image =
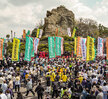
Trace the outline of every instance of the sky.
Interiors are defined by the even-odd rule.
[[[46,15],[46,11],[57,7],[61,5],[63,5],[70,10],[72,10],[75,15],[75,18],[78,19],[82,17],[83,18],[90,18],[98,22],[99,23],[103,24],[103,25],[108,27],[108,0],[0,0],[0,39],[1,37],[5,38],[7,34],[10,34],[12,29],[16,34],[16,37],[21,37],[21,36],[23,33],[23,29],[26,29],[26,31],[30,30],[31,31],[33,30],[40,21],[40,20],[44,20],[44,19]]]

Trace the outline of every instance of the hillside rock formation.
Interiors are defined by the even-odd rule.
[[[51,36],[55,35],[56,29],[58,28],[60,32],[59,33],[58,35],[60,36],[61,35],[68,35],[67,32],[67,28],[69,28],[69,26],[72,30],[75,24],[75,20],[74,13],[71,11],[67,9],[63,6],[59,6],[61,7],[57,7],[56,9],[52,9],[51,11],[47,11],[46,18],[44,20],[44,29],[43,29],[45,37],[46,36]]]

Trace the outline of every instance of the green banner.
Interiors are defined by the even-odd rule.
[[[31,37],[26,36],[26,41],[25,52],[25,56],[24,60],[29,61],[31,61],[31,57],[33,46],[33,38]]]
[[[55,48],[56,56],[61,56],[61,39],[63,38],[59,37],[55,37]]]
[[[33,41],[32,43],[32,48],[31,57],[34,57],[34,52]]]
[[[55,58],[55,46],[54,37],[48,37],[48,41],[49,51],[49,58]]]

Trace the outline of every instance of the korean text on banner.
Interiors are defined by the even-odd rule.
[[[94,42],[94,38],[88,36],[87,39],[87,58],[86,56],[88,62],[89,61],[96,59],[95,58],[95,49]]]
[[[63,54],[63,43],[64,39],[62,37],[61,39],[61,54]]]
[[[81,48],[82,52],[82,60],[86,60],[86,48],[87,50],[86,43],[87,39],[86,38],[82,38]]]
[[[98,45],[97,49],[98,47],[97,52],[97,56],[103,56],[103,54],[104,42],[103,38],[98,37]]]
[[[55,58],[55,46],[54,37],[48,37],[48,41],[49,53],[49,58]]]
[[[74,55],[78,54],[77,53],[77,38],[75,36],[74,43]]]
[[[39,44],[39,40],[40,39],[36,38],[34,40],[34,53],[37,54],[37,52]]]
[[[56,56],[61,56],[61,37],[55,37],[55,48]]]
[[[20,44],[20,39],[14,38],[13,39],[13,43],[12,56],[12,61],[19,61],[19,56]]]
[[[29,61],[31,61],[31,57],[33,46],[32,48],[33,44],[33,38],[31,37],[26,36],[26,41],[25,52],[25,56],[24,60]]]
[[[81,37],[78,37],[77,40],[77,57],[82,57],[81,46],[81,39],[82,41]]]

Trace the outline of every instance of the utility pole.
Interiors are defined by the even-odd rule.
[[[11,40],[13,37],[13,31],[11,29]]]
[[[16,34],[14,31],[14,37],[15,39],[15,34]]]

